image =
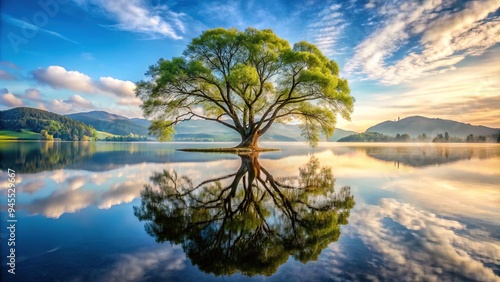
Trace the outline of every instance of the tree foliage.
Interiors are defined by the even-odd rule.
[[[127,135],[123,135],[107,136],[104,140],[104,141],[123,142],[129,142],[144,141],[148,141],[148,140],[147,136],[143,135],[139,135],[131,133]]]
[[[257,141],[271,126],[275,122],[286,122],[293,119],[301,122],[302,134],[313,144],[317,143],[320,131],[329,137],[333,133],[337,112],[345,119],[350,119],[354,100],[350,93],[348,81],[339,77],[339,68],[336,62],[327,58],[316,46],[306,42],[300,42],[291,47],[287,41],[276,36],[271,29],[259,30],[250,27],[244,31],[218,28],[205,31],[189,44],[181,57],[176,57],[169,60],[161,59],[154,65],[150,66],[146,74],[151,80],[137,82],[136,94],[143,100],[142,108],[146,117],[153,119],[150,131],[162,140],[171,140],[175,132],[173,127],[181,121],[197,118],[218,122],[238,132],[242,140],[240,146],[258,148]]]
[[[49,141],[53,141],[54,139],[53,135],[48,134],[47,130],[42,130],[40,133],[40,140]]]
[[[207,180],[195,186],[188,176],[180,176],[174,171],[155,172],[151,178],[153,185],[146,185],[141,193],[141,205],[134,207],[134,212],[140,221],[146,221],[145,230],[159,242],[169,242],[181,245],[192,262],[205,272],[217,275],[229,275],[239,272],[250,276],[258,274],[271,275],[291,256],[304,263],[311,260],[316,260],[323,249],[332,242],[337,241],[340,235],[340,226],[348,223],[349,213],[355,203],[349,187],[334,188],[335,179],[330,168],[320,166],[319,162],[314,156],[305,167],[299,169],[299,177],[274,178],[272,174],[258,163],[257,155],[241,156],[241,165],[237,172]]]

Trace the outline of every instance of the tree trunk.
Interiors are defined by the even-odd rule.
[[[241,181],[244,176],[248,174],[248,178],[247,187],[251,187],[253,182],[260,174],[260,165],[258,161],[258,153],[253,152],[247,155],[240,155],[241,161],[241,165],[229,187],[231,187],[230,198],[235,197],[237,188]]]
[[[258,138],[260,137],[259,132],[259,131],[255,132],[250,132],[248,135],[242,136],[242,140],[240,144],[235,147],[236,148],[245,148],[249,149],[253,151],[257,151],[260,149],[258,145]]]

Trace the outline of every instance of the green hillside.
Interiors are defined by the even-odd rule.
[[[96,132],[94,128],[78,121],[76,121],[67,117],[43,110],[25,107],[20,107],[4,111],[0,111],[0,130],[5,131],[13,131],[19,134],[9,135],[12,136],[18,136],[23,133],[23,130],[37,133],[41,133],[42,139],[50,140],[56,138],[63,140],[71,140],[75,141],[82,140],[87,140],[96,136]]]
[[[40,134],[29,130],[22,129],[21,132],[14,131],[8,130],[0,130],[0,140],[38,140],[40,136]]]
[[[107,137],[112,137],[116,135],[113,134],[109,134],[111,133],[101,131],[97,131],[97,139],[105,139]]]

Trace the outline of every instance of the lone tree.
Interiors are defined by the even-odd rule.
[[[276,122],[299,121],[303,136],[314,146],[318,142],[320,131],[329,138],[333,132],[337,113],[349,121],[354,99],[350,94],[347,80],[339,78],[339,68],[336,62],[328,59],[315,45],[303,41],[295,44],[292,49],[287,41],[278,37],[270,29],[258,30],[250,27],[244,31],[218,28],[203,32],[199,37],[193,39],[181,57],[175,57],[170,60],[161,59],[145,73],[151,80],[137,82],[136,94],[143,102],[142,108],[146,117],[152,118],[150,132],[163,141],[172,139],[175,133],[174,126],[180,122],[194,118],[215,121],[238,132],[241,137],[241,142],[236,148],[258,151],[258,139]]]

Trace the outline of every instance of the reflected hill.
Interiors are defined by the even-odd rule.
[[[421,167],[444,164],[472,158],[485,159],[500,156],[500,147],[493,146],[483,147],[477,147],[473,145],[456,146],[454,145],[449,146],[445,145],[430,145],[426,146],[379,146],[362,148],[366,151],[367,156],[384,161],[393,162],[398,166],[402,164],[413,167]]]
[[[350,212],[355,203],[349,187],[341,187],[337,192],[334,186],[335,180],[331,168],[321,167],[317,158],[312,157],[305,167],[299,168],[299,175],[294,177],[276,178],[258,162],[257,153],[241,157],[241,165],[235,173],[212,178],[195,185],[188,176],[180,176],[174,171],[155,172],[150,178],[151,184],[145,185],[141,195],[141,206],[134,206],[134,213],[140,221],[145,221],[145,230],[160,243],[169,242],[181,245],[193,264],[198,266],[204,272],[219,275],[229,275],[240,273],[249,276],[260,274],[271,275],[291,257],[304,263],[317,259],[320,253],[332,242],[337,241],[340,235],[340,226],[347,224]]]
[[[85,161],[89,161],[96,151],[96,144],[93,142],[0,142],[0,170],[12,169],[19,173],[34,173],[49,170],[55,170],[67,167],[71,165],[83,164]]]

